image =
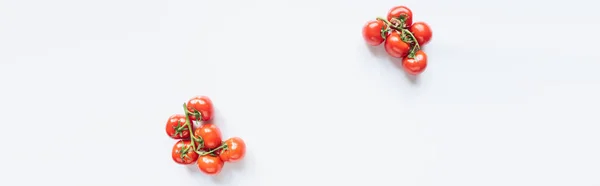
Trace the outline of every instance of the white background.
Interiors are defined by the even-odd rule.
[[[500,1],[448,0],[379,0],[277,1],[255,0],[215,1],[183,0],[0,0],[0,120],[1,124],[0,185],[127,186],[166,186],[229,185],[252,186],[314,185],[493,186],[600,186],[600,120],[597,115],[600,103],[599,21],[600,15],[593,1],[580,0],[562,1],[504,0]],[[245,161],[226,165],[220,176],[204,176],[193,167],[180,166],[172,162],[170,152],[174,141],[165,135],[164,125],[169,115],[183,112],[181,105],[193,95],[209,95],[216,106],[216,121],[226,137],[239,136],[246,140],[248,151]],[[429,56],[429,68],[417,79],[408,78],[379,47],[367,47],[360,34],[365,21],[385,15],[390,7],[406,4],[414,11],[414,21],[427,21],[434,31],[433,40],[425,49]]]

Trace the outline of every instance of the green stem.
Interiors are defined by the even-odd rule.
[[[189,112],[185,103],[183,104],[186,120],[185,126],[186,124],[188,127],[190,138],[191,144],[194,151],[197,152],[196,146],[195,143],[194,136],[192,128],[193,128],[191,122],[190,118],[189,117]]]
[[[409,30],[398,25],[396,25],[392,23],[386,19],[381,17],[377,17],[376,19],[381,21],[389,27],[399,31],[403,34],[409,36],[413,42],[411,48],[407,57],[411,59],[414,58],[415,54],[419,49],[420,51],[420,46],[415,36]],[[403,25],[405,23],[400,23],[400,25]]]
[[[210,154],[216,151],[224,148],[228,146],[227,145],[226,143],[221,143],[223,144],[218,147],[209,151],[205,152],[198,153],[202,156],[205,155]]]
[[[386,19],[381,17],[377,17],[376,19],[381,21],[385,23],[383,24],[386,24],[388,27],[393,28],[397,30],[399,30],[402,28],[397,27]]]
[[[420,51],[420,45],[419,45],[417,40],[415,36],[409,30],[405,29],[403,30],[402,30],[405,34],[412,38],[413,42],[414,40],[413,46],[410,51],[408,56],[407,57],[411,59],[414,58],[415,54],[419,49]]]

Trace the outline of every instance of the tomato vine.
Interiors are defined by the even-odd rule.
[[[190,134],[190,138],[192,149],[194,152],[200,155],[204,155],[213,154],[218,150],[223,149],[227,147],[226,143],[222,143],[220,146],[209,151],[202,151],[200,150],[204,144],[204,138],[203,140],[201,136],[198,136],[194,135],[193,130],[193,126],[190,117],[192,114],[197,118],[201,118],[202,116],[200,112],[196,111],[193,113],[188,111],[187,106],[184,102],[183,106],[185,114],[185,122],[184,128],[186,125],[188,129]],[[201,119],[196,119],[197,122],[201,121],[199,120]],[[198,146],[196,146],[196,142],[198,142]]]
[[[392,22],[391,22],[384,18],[378,17],[376,19],[383,22],[385,25],[382,29],[381,33],[384,35],[384,33],[387,33],[391,31],[396,31],[400,32],[402,40],[407,43],[411,45],[408,56],[406,57],[411,58],[411,59],[415,57],[416,52],[420,50],[420,46],[417,41],[416,37],[406,28],[406,15],[403,15],[398,18],[392,18]]]
[[[187,106],[185,103],[183,104],[185,119],[185,126],[187,126],[190,134],[190,138],[192,149],[195,152],[199,154],[201,153],[197,151],[201,148],[200,147],[196,147],[196,142],[198,142],[198,146],[203,145],[203,140],[200,136],[196,137],[193,132],[193,126],[191,120],[189,116],[191,113],[188,111]]]
[[[214,152],[218,151],[216,150],[227,149],[227,145],[226,143],[222,143],[220,146],[209,151],[203,152],[198,154],[202,156],[204,155],[211,154],[215,155],[214,154]]]

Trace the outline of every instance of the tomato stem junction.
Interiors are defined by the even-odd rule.
[[[409,39],[410,39],[411,48],[407,57],[411,59],[414,58],[417,51],[420,50],[420,46],[415,36],[408,29],[404,28],[405,22],[404,24],[405,20],[393,18],[392,19],[396,24],[391,23],[391,22],[386,19],[381,17],[377,17],[376,19],[381,21],[385,23],[388,28],[391,28],[395,30],[400,31],[402,35],[410,37]]]
[[[188,126],[189,134],[190,134],[190,138],[192,149],[194,152],[198,153],[199,148],[197,148],[195,144],[197,142],[195,141],[200,141],[202,140],[196,140],[196,139],[193,132],[193,125],[191,124],[191,120],[189,116],[190,112],[187,110],[187,106],[185,103],[183,104],[186,120],[185,125]]]
[[[403,29],[402,32],[412,38],[413,44],[413,46],[410,51],[408,56],[407,57],[411,59],[415,57],[417,51],[420,50],[420,45],[419,45],[417,40],[415,36],[408,30],[407,29]]]
[[[213,153],[218,150],[223,149],[227,147],[227,145],[224,141],[220,146],[216,148],[209,151],[199,153],[201,156]]]

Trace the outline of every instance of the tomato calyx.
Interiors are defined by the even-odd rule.
[[[378,17],[377,16],[377,20],[384,22],[385,26],[383,27],[388,27],[384,30],[382,27],[382,35],[389,32],[390,31],[395,31],[400,32],[400,34],[402,41],[410,45],[409,53],[407,57],[411,59],[415,57],[417,51],[419,51],[421,47],[418,43],[416,38],[413,33],[410,32],[406,27],[406,21],[408,17],[404,13],[397,18],[393,18],[392,17],[391,22],[384,18]]]
[[[195,117],[195,121],[198,122],[200,122],[201,121],[203,116],[202,115],[199,111],[194,108],[193,111],[194,112],[189,112],[186,108],[186,117],[188,113],[189,114]]]
[[[192,141],[196,142],[200,145],[198,145],[198,149],[202,148],[204,145],[204,141],[202,137],[198,136],[192,135]]]
[[[177,121],[177,125],[175,126],[173,126],[173,128],[175,132],[172,136],[173,137],[177,137],[179,134],[179,137],[183,137],[183,132],[189,129],[185,128],[188,126],[184,124],[186,123],[183,124],[185,125],[182,125],[180,121]]]
[[[380,33],[381,37],[385,40],[387,39],[387,35],[391,29],[386,25],[388,24],[386,24],[381,28]]]
[[[188,157],[188,152],[189,154],[190,150],[194,150],[190,148],[190,146],[185,145],[181,147],[180,152],[179,154],[181,159],[184,160]]]
[[[420,46],[417,41],[416,37],[407,29],[403,29],[402,32],[403,37],[402,40],[410,44],[411,44],[411,48],[407,57],[411,59],[413,59],[415,56],[417,51],[420,50]]]
[[[402,14],[396,18],[391,18],[391,23],[392,23],[396,25],[400,28],[407,28],[406,23],[407,18],[408,20],[408,15],[404,14]]]

